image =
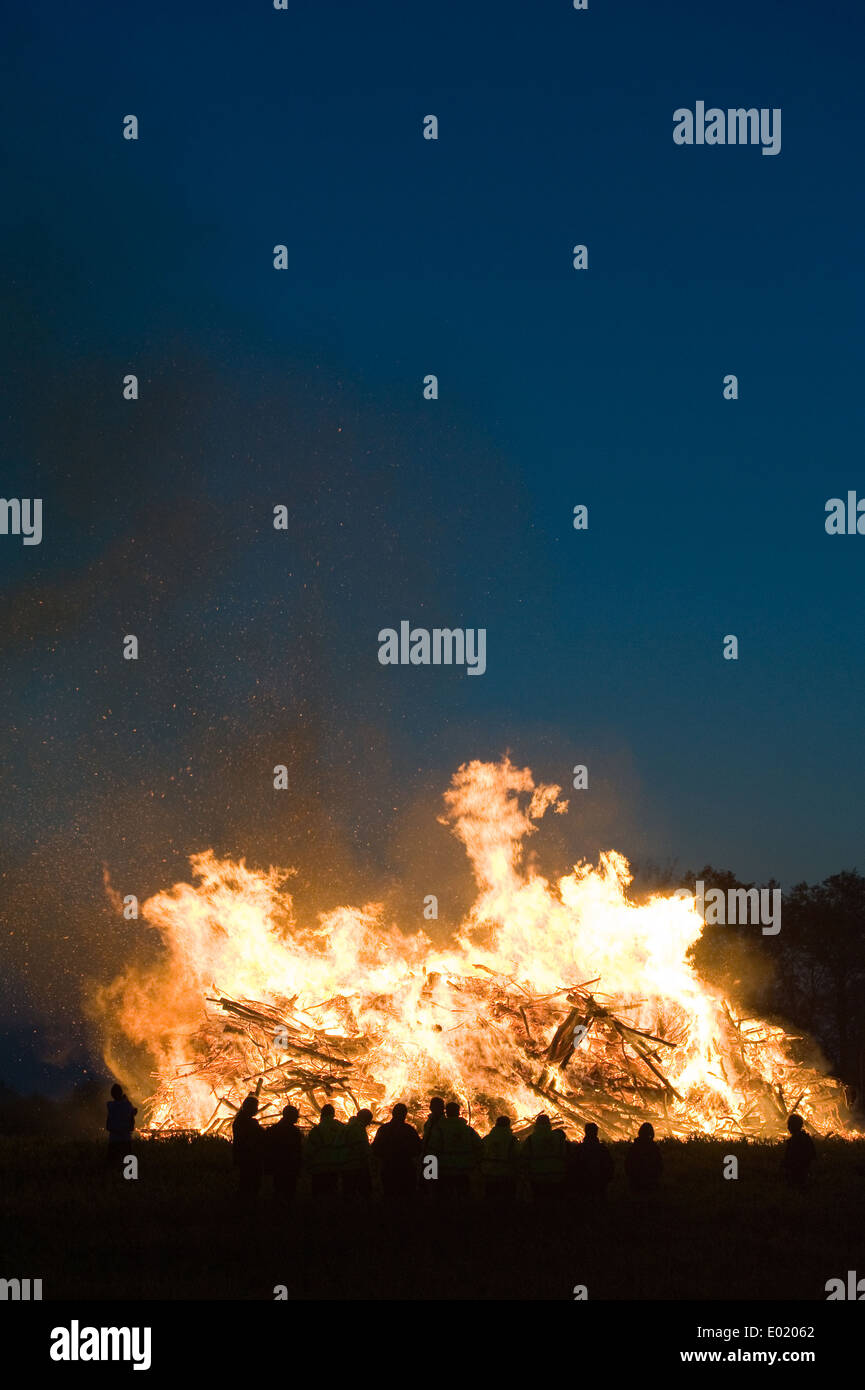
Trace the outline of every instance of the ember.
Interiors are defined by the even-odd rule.
[[[693,898],[658,896],[639,906],[626,896],[631,879],[626,859],[610,850],[596,868],[582,862],[554,885],[523,863],[523,844],[547,810],[566,811],[558,786],[536,785],[530,770],[497,762],[461,766],[445,796],[447,824],[466,846],[479,894],[452,947],[436,947],[422,931],[407,935],[384,922],[378,905],[337,908],[310,926],[296,922],[284,870],[256,871],[208,852],[191,857],[197,887],[182,883],[144,903],[143,914],[163,935],[167,956],[159,967],[128,972],[98,995],[100,1014],[120,1028],[105,1046],[109,1066],[120,1038],[151,1051],[158,1083],[144,1110],[153,1131],[192,1127],[204,1133],[226,1133],[245,1094],[256,1092],[265,1123],[290,1100],[310,1119],[329,1100],[344,1117],[365,1106],[380,1118],[402,1098],[420,1119],[430,1092],[454,1095],[482,1126],[507,1113],[519,1128],[544,1108],[571,1130],[591,1119],[608,1139],[630,1137],[647,1118],[661,1137],[702,1134],[776,1136],[796,1108],[817,1132],[846,1132],[849,1121],[840,1085],[795,1060],[795,1038],[761,1020],[747,1019],[699,979],[686,954],[704,927]]]

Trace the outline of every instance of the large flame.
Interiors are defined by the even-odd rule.
[[[384,921],[380,904],[337,908],[307,925],[296,920],[285,870],[256,871],[208,851],[191,857],[195,886],[181,882],[145,902],[142,916],[162,934],[165,950],[159,966],[130,970],[96,995],[106,1036],[106,1056],[116,1071],[119,1042],[147,1050],[158,1082],[146,1108],[151,1126],[225,1130],[244,1095],[257,1090],[265,1120],[291,1099],[309,1117],[328,1099],[345,1115],[366,1104],[379,1119],[400,1098],[416,1113],[434,1091],[459,1098],[483,1126],[501,1112],[526,1122],[543,1109],[557,1113],[568,1129],[593,1118],[608,1137],[623,1137],[648,1117],[660,1134],[775,1134],[794,1107],[819,1131],[844,1132],[847,1121],[840,1087],[794,1057],[796,1040],[763,1021],[743,1018],[698,976],[687,955],[703,928],[694,897],[655,896],[641,906],[628,899],[629,863],[614,850],[601,855],[597,868],[582,862],[553,885],[525,862],[524,843],[547,810],[566,811],[558,786],[536,785],[531,772],[504,761],[462,765],[445,795],[445,822],[465,846],[478,887],[477,900],[449,948],[436,947],[422,930],[407,934]]]

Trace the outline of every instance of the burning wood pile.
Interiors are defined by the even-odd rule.
[[[232,1121],[244,1097],[253,1091],[259,1098],[259,1118],[267,1123],[278,1118],[284,1105],[292,1103],[313,1123],[324,1103],[332,1103],[346,1117],[367,1105],[379,1121],[389,1117],[389,1105],[403,1098],[413,1120],[422,1121],[429,1093],[457,1094],[473,1122],[491,1126],[498,1113],[510,1113],[515,1133],[529,1124],[534,1112],[519,1114],[507,1099],[508,1081],[516,1081],[538,1099],[534,1111],[546,1110],[574,1135],[592,1120],[609,1140],[632,1138],[640,1124],[649,1118],[659,1136],[685,1138],[697,1131],[727,1137],[777,1137],[788,1117],[806,1098],[833,1130],[844,1131],[846,1111],[843,1091],[839,1084],[791,1061],[782,1078],[773,1087],[748,1062],[748,1048],[764,1048],[772,1033],[780,1040],[784,1031],[736,1019],[727,1005],[727,1047],[718,1046],[715,1065],[726,1082],[732,1069],[745,1107],[737,1111],[718,1107],[710,1117],[696,1117],[665,1069],[677,1048],[677,1040],[638,1029],[610,1007],[584,986],[536,998],[488,972],[485,1015],[477,1014],[474,1025],[498,1031],[511,1054],[498,1097],[454,1088],[452,1080],[428,1071],[426,1087],[400,1098],[375,1078],[375,1038],[339,1037],[303,1022],[292,1009],[293,999],[279,1005],[232,999],[222,993],[208,999],[208,1020],[191,1042],[203,1057],[161,1085],[146,1107],[155,1130],[174,1132],[185,1109],[187,1080],[193,1077],[210,1088],[214,1106],[200,1132],[229,1135]],[[455,993],[467,992],[478,1004],[476,980],[452,984]],[[561,1019],[547,1043],[550,1016]]]
[[[471,911],[450,943],[438,946],[423,930],[403,931],[385,921],[378,904],[322,912],[312,925],[297,922],[283,870],[260,871],[207,852],[191,858],[197,884],[180,883],[144,903],[142,916],[161,933],[165,951],[155,966],[131,969],[100,994],[108,1061],[131,1043],[149,1053],[158,1084],[145,1110],[154,1131],[179,1128],[225,1134],[244,1096],[257,1092],[265,1124],[290,1102],[310,1121],[327,1101],[345,1116],[367,1106],[380,1121],[400,1099],[419,1120],[432,1093],[456,1098],[481,1128],[507,1113],[518,1129],[544,1109],[573,1132],[590,1120],[610,1139],[630,1138],[645,1119],[662,1135],[778,1136],[794,1108],[820,1133],[848,1130],[842,1088],[800,1059],[799,1040],[765,1021],[744,1019],[697,976],[688,954],[704,928],[693,897],[659,895],[640,905],[628,898],[629,865],[613,850],[552,883],[524,863],[524,842],[547,811],[566,811],[557,787],[535,785],[531,772],[503,762],[460,767],[446,796],[443,820],[466,847],[479,891]]]

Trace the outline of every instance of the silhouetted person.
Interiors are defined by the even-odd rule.
[[[660,1149],[655,1143],[653,1126],[649,1123],[645,1123],[640,1126],[637,1137],[633,1142],[625,1157],[625,1170],[632,1191],[639,1193],[647,1193],[657,1190],[660,1183],[663,1165],[663,1159]]]
[[[239,1175],[239,1192],[242,1197],[248,1199],[256,1197],[260,1190],[263,1171],[264,1149],[264,1134],[256,1117],[259,1104],[256,1095],[249,1095],[244,1099],[232,1124],[233,1144],[233,1160]]]
[[[432,1130],[440,1125],[445,1115],[445,1100],[437,1095],[430,1098],[429,1113],[424,1125],[422,1138],[424,1147],[424,1153],[431,1152],[427,1145]]]
[[[338,1189],[339,1181],[345,1162],[345,1125],[335,1119],[334,1106],[327,1104],[322,1107],[318,1124],[311,1130],[306,1140],[305,1153],[311,1180],[311,1191],[313,1196],[333,1195]]]
[[[407,1107],[399,1102],[393,1107],[391,1120],[379,1127],[371,1147],[379,1167],[384,1197],[391,1201],[408,1199],[415,1193],[417,1181],[417,1162],[422,1150],[421,1138],[416,1129],[407,1122]]]
[[[548,1116],[542,1113],[536,1118],[533,1130],[523,1142],[520,1149],[520,1162],[529,1183],[534,1201],[539,1204],[551,1204],[560,1198],[564,1189],[567,1167],[567,1140],[562,1128],[553,1128]]]
[[[362,1109],[349,1119],[345,1128],[345,1158],[343,1172],[343,1191],[344,1195],[367,1197],[371,1194],[370,1155],[367,1130],[373,1119],[371,1111],[367,1109]]]
[[[289,1204],[293,1201],[301,1168],[303,1147],[302,1135],[297,1126],[300,1112],[294,1105],[288,1105],[283,1109],[281,1119],[266,1131],[266,1145],[273,1178],[275,1195],[283,1202]]]
[[[432,1136],[439,1131],[445,1116],[445,1100],[439,1096],[431,1096],[429,1104],[429,1113],[424,1123],[422,1135],[422,1147],[421,1172],[430,1172],[430,1166],[427,1162],[428,1157],[433,1154],[432,1141]],[[423,1180],[420,1186],[428,1198],[436,1197],[440,1190],[437,1182]]]
[[[107,1102],[106,1129],[108,1133],[108,1161],[114,1166],[120,1165],[124,1157],[129,1151],[133,1135],[137,1110],[131,1103],[120,1085],[115,1083],[111,1088],[112,1101]]]
[[[816,1150],[812,1139],[804,1130],[804,1121],[799,1113],[792,1113],[786,1123],[791,1137],[786,1141],[783,1159],[783,1171],[788,1184],[801,1188],[807,1183],[811,1166],[817,1156]]]
[[[584,1138],[582,1142],[571,1146],[573,1161],[573,1174],[577,1194],[602,1199],[606,1196],[607,1186],[613,1175],[614,1170],[613,1159],[606,1145],[599,1140],[598,1126],[591,1122],[584,1125]]]
[[[490,1132],[482,1140],[481,1170],[485,1197],[493,1200],[512,1201],[515,1195],[518,1170],[518,1158],[519,1144],[511,1129],[511,1121],[509,1116],[499,1116]]]
[[[446,1103],[444,1120],[431,1128],[428,1144],[429,1152],[436,1157],[438,1165],[438,1193],[443,1196],[465,1196],[470,1190],[472,1174],[481,1161],[482,1141],[477,1133],[460,1114],[460,1105],[454,1101]]]

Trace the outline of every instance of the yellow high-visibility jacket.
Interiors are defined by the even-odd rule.
[[[535,1182],[553,1182],[564,1178],[566,1170],[567,1139],[562,1129],[533,1129],[520,1148],[521,1163],[530,1181]]]
[[[346,1125],[334,1118],[323,1119],[310,1131],[305,1144],[305,1156],[310,1170],[321,1172],[341,1169],[345,1166],[346,1152]]]
[[[445,1174],[471,1171],[480,1160],[482,1145],[480,1137],[474,1129],[469,1126],[467,1120],[460,1116],[446,1117],[430,1133],[427,1149],[438,1157],[440,1171]]]
[[[509,1127],[496,1125],[482,1140],[483,1151],[481,1171],[484,1176],[490,1178],[507,1178],[514,1177],[517,1171],[517,1162],[519,1146],[518,1140]]]
[[[369,1166],[369,1142],[366,1129],[358,1120],[356,1116],[352,1116],[345,1125],[344,1132],[344,1169],[352,1171],[366,1171]]]

